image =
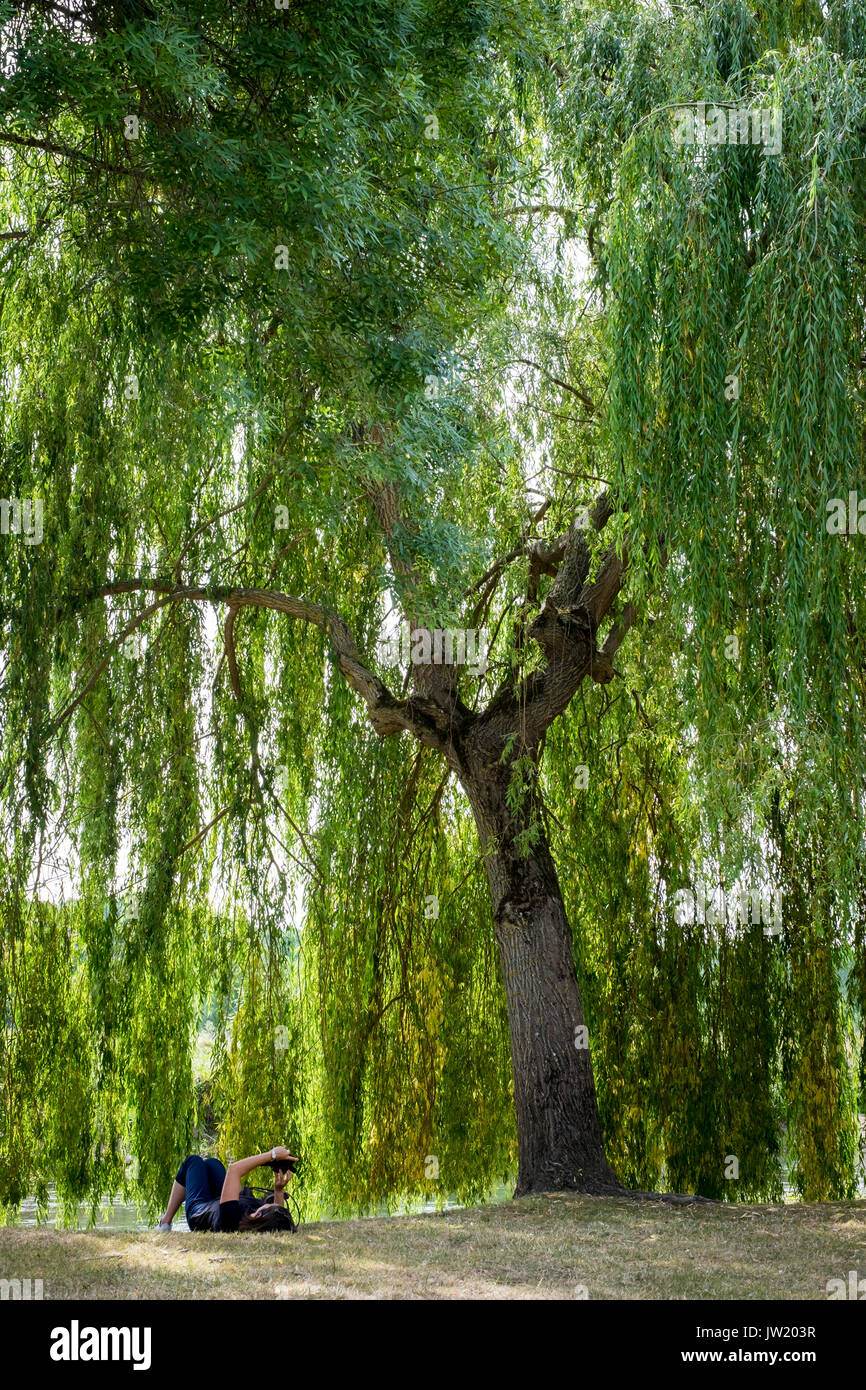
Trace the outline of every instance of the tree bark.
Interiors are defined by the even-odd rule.
[[[473,757],[461,769],[461,780],[473,810],[483,850],[491,894],[495,932],[508,1008],[519,1160],[516,1196],[533,1192],[563,1190],[590,1192],[622,1191],[622,1187],[606,1156],[571,933],[556,872],[546,839],[537,796],[531,787],[518,810],[506,798],[510,774],[509,766],[482,764]],[[537,835],[527,852],[520,833]]]

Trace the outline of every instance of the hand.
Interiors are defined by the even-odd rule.
[[[285,1189],[292,1176],[291,1170],[276,1170],[274,1173],[274,1189],[281,1191]]]
[[[273,1151],[276,1159],[282,1159],[286,1160],[297,1161],[284,1146],[275,1146]]]

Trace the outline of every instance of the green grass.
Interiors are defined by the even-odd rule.
[[[63,1232],[47,1228],[0,1228],[0,1278],[42,1278],[45,1298],[171,1299],[386,1298],[576,1298],[584,1285],[589,1299],[827,1299],[826,1281],[857,1269],[866,1276],[866,1202],[760,1206],[730,1205],[684,1207],[568,1194],[533,1197],[496,1205],[432,1214],[304,1225],[296,1235],[229,1235],[112,1231]]]

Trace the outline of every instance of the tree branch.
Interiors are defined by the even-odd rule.
[[[543,204],[520,205],[509,208],[503,210],[502,216],[513,216],[525,214],[549,214],[567,216],[572,216],[585,209],[542,203]]]
[[[232,681],[236,697],[240,689],[232,639],[233,615],[242,608],[257,607],[277,611],[320,628],[329,638],[334,651],[338,668],[349,686],[365,700],[372,726],[383,738],[406,730],[425,745],[444,751],[448,744],[452,719],[431,701],[417,695],[405,700],[397,700],[363,661],[349,627],[340,615],[316,603],[274,591],[220,586],[177,586],[166,580],[120,580],[94,588],[71,600],[75,609],[98,598],[130,593],[156,593],[162,596],[128,622],[109,644],[106,652],[73,700],[49,722],[47,733],[56,732],[74,711],[108,665],[114,652],[126,638],[163,606],[183,601],[206,602],[227,604],[230,610],[226,623],[230,669],[234,661]]]
[[[552,382],[558,385],[578,398],[594,416],[597,412],[596,403],[583,391],[555,375],[542,365],[530,359],[517,358],[512,361],[517,364],[526,365],[540,371]]]
[[[546,667],[522,679],[516,690],[509,684],[502,686],[478,720],[484,727],[483,737],[497,745],[519,725],[524,743],[534,748],[549,725],[565,709],[586,675],[603,684],[613,678],[611,659],[638,615],[633,605],[628,605],[600,652],[596,647],[596,633],[623,586],[627,555],[619,555],[614,546],[605,551],[595,580],[588,580],[589,552],[583,529],[572,525],[563,541],[555,544],[563,550],[555,580],[528,632],[545,653]],[[592,507],[589,520],[594,529],[601,530],[614,510],[608,491],[603,492]]]
[[[14,145],[21,148],[38,150],[49,153],[55,154],[68,160],[76,160],[84,162],[92,167],[123,175],[127,175],[135,172],[130,168],[124,168],[98,159],[67,146],[59,145],[51,141],[39,139],[35,137],[25,137],[3,130],[0,134],[0,142]]]
[[[532,517],[528,525],[524,529],[516,546],[503,557],[496,561],[464,595],[465,599],[478,589],[483,591],[475,611],[476,615],[483,607],[487,596],[487,592],[493,585],[501,572],[515,560],[527,554],[532,556],[538,547],[544,547],[545,543],[541,541],[527,544],[530,535],[533,529],[544,517],[551,504],[551,499],[547,499]]]

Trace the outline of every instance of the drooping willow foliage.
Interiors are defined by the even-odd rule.
[[[636,700],[622,694],[618,723],[592,740],[590,752],[614,775],[569,816],[571,851],[582,867],[572,911],[597,923],[583,963],[605,1060],[602,1094],[614,1162],[642,1187],[667,1181],[729,1196],[723,1156],[739,1158],[738,1195],[777,1194],[784,1150],[795,1186],[812,1197],[854,1190],[862,1061],[862,941],[863,767],[863,559],[860,536],[830,533],[827,505],[864,487],[863,440],[864,30],[856,7],[778,7],[763,27],[748,6],[726,0],[658,14],[652,6],[592,20],[575,42],[579,77],[563,85],[555,115],[561,129],[579,130],[567,178],[582,200],[604,321],[609,386],[610,482],[629,502],[620,522],[637,593],[646,594],[653,667],[636,672]],[[779,939],[726,923],[672,924],[671,894],[698,877],[732,893],[737,883],[771,881],[783,896],[785,925]],[[702,102],[710,110],[765,111],[780,132],[779,147],[675,140],[677,110]]]
[[[520,540],[560,534],[606,483],[614,493],[640,619],[619,651],[612,685],[583,691],[549,733],[541,764],[546,820],[572,923],[610,1159],[624,1181],[742,1199],[779,1196],[784,1166],[807,1198],[855,1191],[866,983],[863,931],[863,538],[826,531],[826,502],[865,486],[862,397],[866,32],[855,4],[765,6],[760,20],[739,0],[680,6],[366,3],[107,7],[95,28],[76,28],[39,5],[0,6],[7,60],[0,90],[0,296],[0,494],[43,501],[43,540],[0,534],[2,784],[0,1201],[9,1209],[54,1183],[65,1212],[118,1191],[157,1208],[181,1156],[195,1143],[235,1157],[283,1141],[310,1159],[306,1210],[361,1210],[408,1195],[481,1197],[516,1165],[508,1029],[482,860],[465,798],[436,755],[405,738],[378,740],[319,629],[262,607],[227,608],[225,591],[255,588],[302,596],[342,614],[372,665],[401,593],[370,499],[390,483],[406,502],[398,542],[432,620],[490,628],[490,674],[460,679],[470,706],[535,660],[522,628],[528,566]],[[671,109],[696,101],[782,109],[782,148],[676,146]],[[695,881],[782,889],[783,933],[674,920],[674,893]],[[377,660],[396,692],[406,673]]]
[[[367,500],[377,482],[397,481],[423,522],[406,541],[437,565],[428,600],[447,614],[476,544],[460,526],[459,483],[479,447],[468,388],[454,370],[461,339],[524,253],[490,196],[515,178],[514,130],[489,129],[514,80],[490,52],[501,43],[520,68],[521,25],[530,10],[379,4],[327,7],[166,6],[88,37],[32,8],[2,11],[10,59],[4,87],[4,252],[2,466],[4,496],[42,501],[45,535],[38,545],[2,537],[4,898],[2,1199],[11,1206],[52,1180],[65,1207],[120,1187],[157,1205],[177,1159],[197,1138],[233,1155],[285,1140],[308,1157],[310,1202],[359,1207],[404,1191],[436,1192],[433,1157],[452,1188],[478,1196],[513,1164],[507,1036],[476,851],[465,814],[431,758],[402,742],[381,747],[340,677],[323,634],[257,608],[234,615],[230,663],[208,603],[165,603],[164,585],[256,587],[312,596],[347,614],[360,647],[374,656],[389,599],[385,551]],[[193,1084],[195,1037],[210,1022],[206,1081]],[[363,436],[383,420],[393,436],[378,447]],[[136,141],[124,135],[130,108],[140,117]]]

